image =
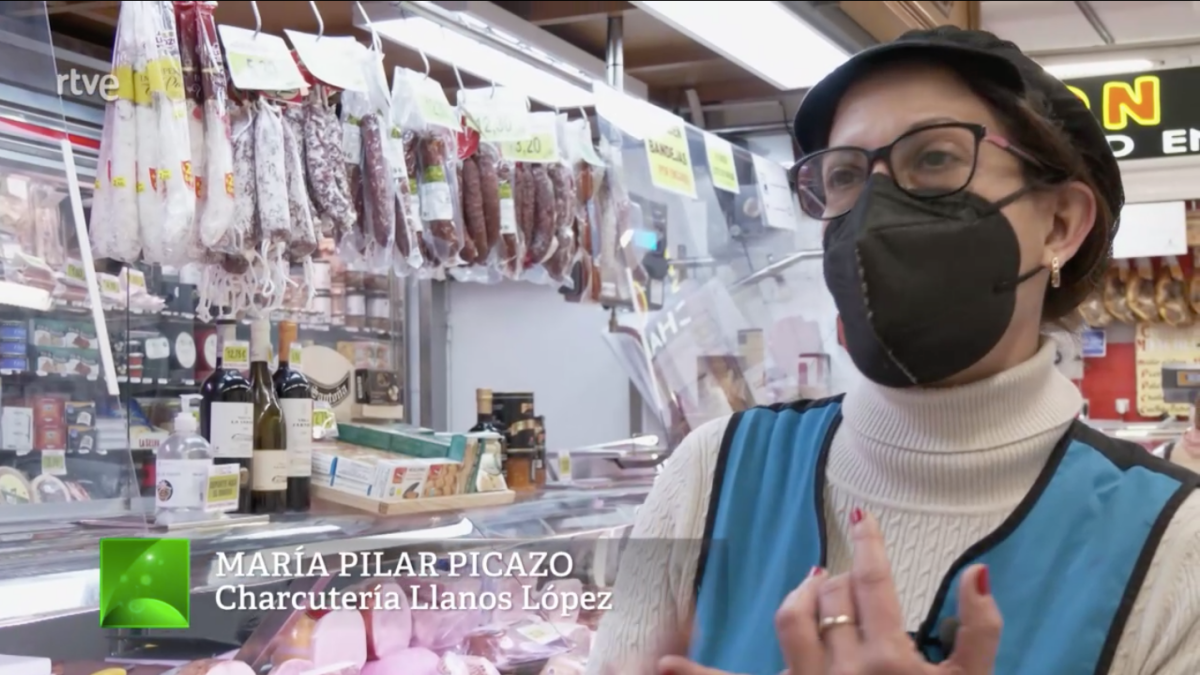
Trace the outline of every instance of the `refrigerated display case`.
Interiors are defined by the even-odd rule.
[[[76,657],[121,664],[124,660],[165,664],[210,656],[230,650],[242,650],[237,657],[252,663],[266,663],[288,626],[294,625],[300,613],[288,611],[213,611],[213,592],[226,585],[237,584],[251,590],[315,591],[362,581],[357,574],[340,577],[332,561],[330,576],[308,576],[303,563],[290,567],[296,574],[231,576],[217,564],[221,553],[226,562],[241,552],[247,559],[257,552],[286,551],[289,557],[301,552],[306,561],[319,554],[334,562],[341,552],[375,551],[384,569],[396,564],[402,553],[431,552],[444,558],[449,551],[533,549],[568,553],[573,561],[570,575],[588,587],[607,588],[614,582],[617,562],[637,510],[647,494],[648,485],[583,492],[552,490],[527,495],[513,505],[490,509],[411,516],[383,517],[328,508],[267,523],[252,523],[173,534],[191,540],[192,631],[176,635],[141,631],[103,631],[95,626],[99,603],[99,574],[96,555],[98,538],[137,534],[141,528],[136,524],[126,530],[96,522],[48,525],[37,532],[27,529],[17,538],[6,530],[0,540],[0,598],[0,645],[6,646],[5,628],[32,624],[39,633],[101,631],[110,638],[111,653],[83,655],[70,651],[70,645],[56,645],[50,653],[29,652],[57,660],[66,652]]]
[[[111,289],[107,300],[100,284],[107,278],[94,266],[86,226],[102,108],[62,98],[63,82],[56,62],[44,2],[19,2],[9,6],[0,20],[0,36],[6,36],[0,67],[0,223],[0,253],[3,270],[0,295],[0,523],[55,520],[83,516],[120,516],[140,513],[133,459],[109,342],[110,319],[121,317],[118,289]],[[44,539],[52,526],[31,536]]]
[[[853,368],[837,345],[836,312],[821,273],[821,224],[802,215],[787,175],[789,157],[772,159],[757,155],[645,103],[596,85],[599,152],[606,162],[604,179],[597,191],[596,222],[599,266],[606,282],[605,301],[621,309],[606,338],[674,447],[688,431],[709,420],[758,405],[841,393]]]

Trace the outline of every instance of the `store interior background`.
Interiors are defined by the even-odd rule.
[[[414,354],[441,369],[445,377],[426,381],[411,392],[415,419],[439,429],[465,429],[475,422],[475,388],[534,392],[554,445],[573,447],[609,441],[625,433],[660,433],[653,411],[642,407],[604,339],[610,316],[596,306],[565,303],[555,290],[523,283],[488,286],[464,283],[435,284],[424,296],[432,305],[433,354]],[[714,51],[625,2],[470,2],[444,3],[504,24],[504,28],[604,79],[606,30],[610,16],[623,16],[625,89],[647,94],[651,101],[770,160],[789,165],[797,154],[786,127],[804,91],[780,91]],[[1200,65],[1200,9],[1192,2],[784,2],[845,50],[852,51],[899,34],[917,16],[967,21],[1013,41],[1047,65],[1134,59],[1151,61],[1156,69]],[[774,317],[801,316],[816,324],[823,350],[833,358],[831,389],[843,390],[853,368],[836,342],[833,302],[824,289],[819,259],[793,265],[763,297],[768,312]],[[48,2],[54,46],[77,55],[58,62],[59,69],[107,71],[117,2]],[[1193,155],[1162,159],[1143,159],[1122,163],[1128,202],[1139,204],[1200,198],[1200,159]],[[1116,399],[1134,400],[1133,328],[1110,329],[1106,357],[1085,360],[1083,386],[1094,417],[1114,417]],[[0,652],[53,654],[58,658],[84,658],[106,649],[95,613],[59,622],[63,632],[51,634],[33,625],[0,630]],[[263,30],[280,34],[284,28],[316,32],[318,23],[305,2],[260,3]],[[209,596],[193,596],[193,626],[220,626],[223,634],[205,636],[232,641],[240,618],[218,611]],[[327,34],[367,36],[354,22],[352,2],[318,2]],[[11,36],[0,42],[0,60],[16,65],[4,70],[20,79],[20,63],[42,44]],[[254,28],[250,2],[223,0],[218,21]],[[818,249],[821,241],[818,222],[801,221],[792,250]],[[418,54],[387,41],[388,64],[421,70]],[[805,44],[773,44],[780,60],[805,61]],[[452,69],[435,61],[432,72],[451,93],[455,87]],[[917,12],[904,19],[883,6],[899,4]],[[1137,230],[1137,210],[1125,216],[1123,227]],[[14,83],[44,89],[45,82]],[[66,119],[73,123],[69,96]],[[94,101],[73,102],[94,107]]]

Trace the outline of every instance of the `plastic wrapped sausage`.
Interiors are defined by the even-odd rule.
[[[417,135],[417,157],[420,169],[420,203],[426,238],[435,256],[445,265],[456,265],[461,263],[459,253],[463,246],[462,239],[454,221],[456,196],[451,181],[455,176],[454,161],[455,143],[452,131],[442,128],[432,128]]]
[[[339,241],[353,230],[358,215],[354,205],[341,146],[341,127],[331,107],[314,97],[304,104],[304,136],[305,158],[309,188],[322,219],[329,222],[334,230],[333,235]],[[331,136],[336,136],[338,142],[331,142]]]
[[[475,157],[467,157],[462,164],[463,177],[462,186],[464,220],[468,240],[472,243],[475,254],[470,262],[479,265],[486,264],[489,253],[487,230],[481,172],[479,164]]]
[[[301,262],[316,251],[317,239],[310,207],[311,201],[307,190],[300,150],[300,143],[295,133],[296,125],[288,120],[283,126],[285,174],[287,188],[288,210],[291,227],[291,236],[288,251],[288,258],[293,262]]]
[[[547,165],[535,164],[529,168],[531,182],[534,188],[534,202],[533,227],[528,244],[528,258],[531,264],[540,264],[552,253],[556,245],[556,208],[557,200],[553,183],[550,178]]]
[[[535,222],[535,203],[536,199],[534,183],[532,178],[530,165],[525,163],[516,163],[513,182],[516,213],[516,219],[522,242],[527,248],[531,240]]]
[[[291,238],[291,224],[289,212],[288,191],[285,169],[284,135],[281,111],[275,105],[261,100],[257,105],[258,109],[254,129],[254,155],[257,208],[262,240],[287,244]]]
[[[385,140],[383,124],[377,112],[364,115],[360,122],[363,151],[363,180],[364,202],[370,217],[370,230],[366,232],[367,239],[375,244],[374,254],[370,257],[376,265],[382,267],[385,263],[378,256],[389,255],[394,243],[394,231],[396,220],[396,206],[392,173],[385,154]]]
[[[234,165],[232,137],[228,107],[227,80],[213,12],[215,7],[214,3],[197,3],[196,20],[198,24],[197,49],[204,103],[204,150],[202,171],[195,171],[200,214],[200,237],[203,245],[211,251],[229,253],[237,251],[242,233],[234,231],[232,225],[234,206]]]

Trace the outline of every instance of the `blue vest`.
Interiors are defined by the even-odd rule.
[[[1196,488],[1196,475],[1154,457],[1139,446],[1110,438],[1076,422],[1059,442],[1033,488],[998,529],[973,545],[947,571],[924,621],[912,637],[930,663],[946,658],[938,627],[955,614],[960,571],[974,563],[988,564],[992,590],[1005,622],[995,675],[1102,675],[1107,672],[1134,601],[1163,532],[1182,501]],[[828,449],[840,420],[841,397],[747,410],[733,416],[720,447],[705,535],[707,545],[696,575],[696,631],[690,658],[701,664],[733,673],[775,675],[786,668],[772,621],[784,597],[800,584],[813,566],[825,566],[824,471]]]

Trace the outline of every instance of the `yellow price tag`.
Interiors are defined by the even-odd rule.
[[[239,474],[235,473],[230,475],[212,476],[208,479],[207,500],[210,503],[232,499],[237,500],[240,478]]]
[[[517,161],[540,163],[556,162],[559,158],[559,150],[557,140],[557,119],[555,113],[535,113],[529,116],[527,137],[523,140],[501,143],[501,152],[506,159]]]
[[[41,454],[41,473],[53,476],[62,476],[67,474],[64,450],[43,450]]]
[[[672,125],[662,133],[646,138],[645,143],[652,183],[659,188],[694,199],[696,195],[695,180],[689,152],[686,131],[683,122]]]
[[[70,261],[67,265],[65,273],[67,278],[79,281],[86,281],[86,273],[81,263],[74,261]]]
[[[235,370],[243,370],[248,368],[250,362],[249,347],[248,343],[241,341],[235,341],[224,344],[221,357],[224,367]]]
[[[296,368],[300,366],[303,349],[299,346],[293,345],[289,347],[288,362],[291,367]]]
[[[542,134],[521,141],[509,142],[502,144],[502,151],[505,158],[515,161],[542,163],[552,162],[557,159],[557,145],[553,136]]]
[[[110,278],[102,278],[100,282],[102,292],[110,294],[121,294],[121,288],[119,283],[116,279]]]
[[[715,188],[736,194],[740,191],[731,144],[714,135],[705,133],[706,154],[712,182]]]
[[[417,97],[417,107],[425,123],[449,128],[457,131],[460,127],[460,119],[454,108],[450,105],[440,84],[431,78],[423,78],[415,85]]]
[[[570,481],[572,469],[570,454],[564,451],[559,454],[558,461],[558,476],[560,481]]]

